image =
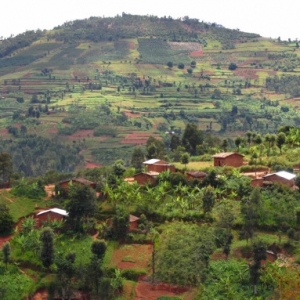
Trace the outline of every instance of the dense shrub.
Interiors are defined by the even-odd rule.
[[[39,199],[45,196],[46,196],[45,188],[44,187],[40,181],[30,184],[28,184],[26,180],[23,178],[17,185],[13,187],[11,191],[13,195],[18,196],[24,196],[33,199]]]
[[[138,279],[142,276],[147,274],[147,271],[145,270],[126,269],[122,271],[122,277],[123,277],[128,280],[137,281],[138,281]]]

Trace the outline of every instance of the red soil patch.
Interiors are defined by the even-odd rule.
[[[190,53],[190,56],[193,57],[199,57],[204,56],[204,54],[203,50],[198,50],[200,51],[194,51]]]
[[[117,266],[120,269],[147,269],[148,265],[150,261],[153,249],[153,245],[130,244],[132,245],[122,245],[121,247],[114,251],[112,258],[112,262],[113,266]]]
[[[9,135],[8,130],[6,129],[4,129],[0,131],[0,136],[2,137],[8,135]]]
[[[135,49],[135,44],[133,42],[129,42],[129,49],[132,49],[130,50]]]
[[[257,79],[259,78],[257,74],[255,69],[249,68],[241,68],[236,70],[235,69],[234,74],[237,76],[242,77],[246,79]]]
[[[167,284],[163,284],[151,285],[150,283],[144,282],[140,282],[136,285],[135,290],[135,300],[156,300],[158,297],[163,296],[176,296],[180,294],[182,294],[188,291],[190,289],[186,288],[182,288],[175,286],[170,286]]]
[[[32,299],[35,300],[47,300],[48,298],[47,292],[46,289],[40,289],[42,290],[38,290],[34,295]]]
[[[2,237],[0,237],[0,249],[1,249],[3,245],[13,237],[11,234],[10,236]]]
[[[101,165],[88,161],[87,162],[86,160],[85,165],[84,167],[88,169],[97,168],[103,167]]]
[[[158,134],[154,134],[145,132],[146,133],[138,132],[134,132],[132,133],[127,135],[121,142],[121,144],[128,144],[141,145],[146,144],[147,141],[150,136],[152,136],[155,138],[160,140],[161,138]]]
[[[68,139],[71,140],[78,140],[88,137],[88,136],[91,137],[93,136],[93,132],[95,132],[91,129],[89,130],[80,130],[76,132],[72,135],[68,136]]]
[[[125,115],[128,117],[135,118],[139,117],[142,115],[139,113],[133,113],[129,111],[125,111]]]
[[[54,134],[58,133],[57,125],[52,123],[51,125],[50,123],[50,126],[47,131],[49,133]]]

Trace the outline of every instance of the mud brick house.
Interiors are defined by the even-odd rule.
[[[133,215],[128,216],[130,217],[129,220],[129,231],[133,230],[134,229],[138,229],[139,221],[140,218],[137,217]]]
[[[130,214],[129,217],[129,228],[128,230],[130,231],[136,229],[138,229],[139,221],[140,218]],[[114,219],[110,218],[106,220],[106,224],[109,226],[112,226],[113,222],[113,220]]]
[[[134,175],[134,179],[139,185],[154,184],[156,181],[157,176],[159,175],[159,172],[149,171],[147,172],[142,172]]]
[[[69,186],[72,185],[86,185],[94,189],[96,188],[96,183],[85,179],[83,178],[73,178],[73,179],[62,181],[58,185],[66,191],[68,191]]]
[[[294,183],[294,178],[295,180],[296,175],[285,171],[279,171],[279,172],[268,174],[262,177],[263,179],[263,184],[265,184],[265,182],[269,182],[281,184],[291,187],[293,187]]]
[[[215,155],[213,155],[214,161],[214,166],[226,166],[239,167],[243,165],[243,158],[244,156],[238,153],[234,152],[222,152],[224,153],[219,153]]]
[[[156,172],[160,173],[166,171],[175,172],[175,166],[163,160],[157,159],[151,159],[144,162],[143,163],[145,167],[145,171],[148,172]]]
[[[207,175],[207,173],[198,171],[190,171],[185,174],[187,174],[187,178],[190,180],[196,179],[199,180],[203,180]]]
[[[60,220],[64,220],[67,216],[68,218],[68,212],[65,211],[65,210],[57,208],[53,208],[48,210],[42,211],[36,214],[35,218],[37,227],[41,227],[42,226],[44,222],[49,221]]]

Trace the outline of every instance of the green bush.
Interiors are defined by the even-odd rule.
[[[138,279],[142,276],[147,274],[148,273],[144,270],[127,269],[126,269],[122,271],[122,277],[123,277],[128,280],[134,281],[138,281]]]
[[[23,196],[27,197],[31,199],[39,199],[47,195],[46,194],[44,187],[40,181],[29,184],[28,183],[23,177],[21,180],[22,181],[19,181],[17,185],[12,188],[11,193],[16,196]]]

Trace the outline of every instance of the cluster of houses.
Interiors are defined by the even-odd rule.
[[[163,160],[157,159],[151,159],[144,162],[145,170],[142,172],[135,174],[132,179],[127,179],[128,182],[135,181],[140,185],[150,184],[154,184],[158,175],[165,171],[176,172],[175,166]],[[246,176],[252,177],[251,185],[263,187],[277,183],[285,185],[292,188],[294,186],[295,174],[283,171],[273,173],[261,172],[249,173],[245,173]],[[214,162],[214,166],[226,166],[239,167],[245,164],[243,160],[244,155],[234,152],[222,152],[224,153],[219,153],[213,156]],[[46,221],[63,220],[69,216],[67,211],[57,208],[53,208],[51,209],[42,211],[36,214],[35,217],[37,226],[41,226]],[[70,185],[87,185],[95,190],[96,186],[96,183],[82,178],[74,178],[60,182],[59,186],[67,191]],[[188,179],[196,179],[201,180],[203,179],[208,175],[204,172],[196,171],[190,171],[186,173]],[[130,214],[130,230],[137,228],[139,219],[139,218]]]

